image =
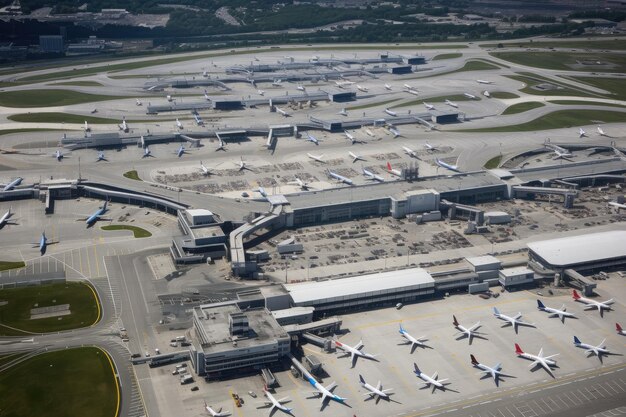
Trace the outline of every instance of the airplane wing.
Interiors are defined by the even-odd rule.
[[[337,384],[334,380],[331,384],[326,387],[325,386],[326,390],[327,390],[332,393],[335,388],[337,387]]]
[[[351,352],[351,358],[352,366],[353,368],[356,364],[357,359],[357,355],[353,352],[352,354]]]
[[[478,330],[481,326],[480,322],[477,323],[468,329],[469,332],[472,332]]]
[[[285,398],[278,399],[277,402],[279,402],[281,404],[287,403],[292,401],[291,400],[289,397],[283,397]]]
[[[271,406],[273,406],[273,403],[270,401],[266,401],[259,403],[262,404],[256,407],[257,409],[264,408]]]
[[[356,350],[361,350],[359,349],[363,348],[364,344],[361,342],[359,342],[355,347]]]

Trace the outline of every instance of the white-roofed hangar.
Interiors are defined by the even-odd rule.
[[[288,284],[284,285],[292,300],[293,306],[303,307],[308,306],[315,307],[315,315],[320,316],[339,311],[343,312],[354,310],[368,309],[392,305],[398,303],[413,302],[420,298],[433,295],[435,291],[435,282],[431,275],[425,270],[420,268],[407,269],[364,275],[353,277],[306,283]]]

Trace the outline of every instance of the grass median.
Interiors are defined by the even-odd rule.
[[[122,96],[100,95],[60,89],[35,89],[33,90],[10,91],[0,92],[0,106],[19,108],[62,106],[79,104],[111,100],[126,99],[130,97]]]
[[[531,101],[532,102],[525,102],[512,105],[508,107],[503,111],[502,115],[507,115],[516,114],[528,111],[537,108],[544,107],[545,105],[544,103]]]
[[[26,265],[23,261],[11,262],[13,261],[0,261],[0,271],[22,268]]]
[[[127,230],[132,231],[135,238],[145,238],[153,236],[150,232],[142,228],[136,226],[124,225],[108,225],[106,226],[102,226],[101,229],[106,231],[123,230]]]
[[[139,176],[137,171],[136,170],[132,170],[124,173],[123,176],[126,178],[134,180],[141,181],[141,179]]]

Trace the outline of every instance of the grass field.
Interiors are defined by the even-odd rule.
[[[12,361],[26,354],[22,352],[17,352],[19,353],[13,353],[0,355],[0,367],[1,367],[7,363]]]
[[[55,89],[43,89],[39,90],[28,90],[18,91],[0,92],[0,106],[21,108],[59,106],[79,104],[85,103],[128,98],[121,96],[97,95],[67,90]]]
[[[19,133],[37,132],[41,132],[58,131],[55,129],[48,129],[28,128],[25,128],[21,129],[12,129],[0,130],[0,136],[5,135]],[[69,129],[67,130],[71,130],[73,129]]]
[[[23,113],[11,115],[7,117],[10,120],[18,122],[33,123],[70,123],[83,124],[85,120],[90,124],[116,124],[120,123],[120,119],[116,119],[97,117],[85,115],[78,115],[69,113],[55,112],[40,112],[36,113]],[[127,123],[164,122],[174,122],[175,119],[156,119],[141,119],[139,120],[127,119]],[[179,120],[189,120],[192,118],[184,117],[179,117]]]
[[[129,230],[133,232],[135,238],[142,238],[151,237],[152,235],[150,232],[142,228],[136,226],[124,225],[109,225],[100,227],[103,230],[109,231],[118,230]]]
[[[407,102],[401,103],[390,108],[399,108],[422,104],[425,102],[430,103],[443,103],[447,99],[453,102],[462,101],[479,101],[475,100],[469,98],[462,94],[458,94],[460,95],[440,96],[421,99],[415,99]],[[476,98],[479,99],[479,97]]]
[[[502,159],[502,155],[498,155],[498,156],[492,158],[488,161],[486,163],[484,166],[485,169],[493,169],[498,168],[498,167],[500,164]]]
[[[608,95],[604,95],[608,98],[612,98],[622,100],[626,100],[626,79],[609,78],[587,77],[572,77],[573,80],[581,82],[585,84],[611,92],[612,94]]]
[[[378,102],[360,105],[348,107],[346,107],[346,110],[350,111],[351,110],[359,110],[377,106],[388,105],[386,104],[392,103],[399,100],[400,99],[393,99],[389,100],[383,101]]]
[[[506,77],[525,83],[526,87],[518,90],[527,94],[536,95],[543,95],[550,96],[548,95],[569,96],[577,96],[581,97],[593,96],[593,93],[567,86],[550,80],[548,81],[538,78],[519,75],[504,75]],[[539,90],[532,87],[544,83],[549,83],[557,87],[551,90]]]
[[[125,172],[123,175],[124,177],[135,180],[141,181],[140,177],[138,176],[138,172],[135,170],[130,170],[132,171]]]
[[[48,417],[115,417],[119,403],[119,391],[110,360],[107,354],[95,347],[84,347],[46,353],[39,355],[8,369],[0,374],[0,409],[3,417],[43,416]]]
[[[495,70],[500,69],[500,67],[484,61],[476,60],[471,60],[466,62],[464,66],[460,69],[449,72],[448,74],[460,72],[472,71]]]
[[[9,302],[8,304],[0,306],[0,323],[18,329],[34,333],[43,333],[60,331],[89,326],[100,320],[100,310],[99,303],[92,288],[87,284],[72,282],[68,282],[64,284],[55,284],[30,287],[12,288],[0,290],[0,300]],[[71,314],[64,316],[31,320],[30,313],[31,308],[52,306],[70,303]],[[0,326],[0,335],[24,335],[22,333]]]
[[[590,101],[576,100],[548,100],[549,103],[561,105],[570,105],[593,106],[605,106],[622,108],[626,108],[626,106],[621,106],[621,105]]]
[[[564,52],[525,52],[489,52],[492,56],[521,65],[546,69],[576,71],[613,72],[626,72],[626,56],[618,53],[604,53],[600,54],[581,52],[572,53]],[[579,65],[576,61],[598,61],[611,64],[610,66],[596,65]]]
[[[545,106],[545,104],[540,102],[534,102],[530,101],[532,102],[527,102],[515,104],[508,107],[503,111],[502,115],[507,115],[520,113],[525,112],[529,110]]]
[[[463,54],[461,53],[447,53],[445,54],[439,54],[432,58],[433,61],[440,60],[452,59],[462,57]]]
[[[516,125],[512,125],[487,128],[456,130],[460,132],[520,132],[545,130],[561,128],[576,127],[585,125],[603,123],[624,122],[626,119],[626,113],[613,111],[589,110],[558,110],[528,122]]]
[[[519,98],[520,96],[514,93],[508,92],[497,91],[495,92],[491,92],[490,95],[493,98],[502,99],[506,99]]]
[[[608,39],[602,40],[576,40],[557,42],[534,42],[510,42],[502,43],[505,48],[513,48],[517,47],[522,48],[564,48],[587,49],[618,50],[626,50],[626,44],[621,40]],[[497,48],[498,44],[496,43],[491,43],[489,44],[481,44],[480,47],[485,48]]]
[[[94,81],[84,80],[86,81],[76,81],[58,82],[51,85],[56,85],[77,86],[103,86],[100,82]]]
[[[8,270],[12,269],[21,268],[25,266],[25,263],[22,261],[12,262],[4,261],[0,261],[0,271]]]

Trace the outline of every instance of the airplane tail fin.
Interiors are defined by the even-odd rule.
[[[520,344],[515,343],[515,353],[519,355],[520,355],[524,353],[520,346],[518,345]]]
[[[399,327],[399,332],[402,334],[404,331],[402,324],[400,322]],[[616,325],[619,326],[619,325],[620,324]],[[618,330],[619,332],[619,329]]]
[[[617,332],[622,332],[622,328],[620,324],[618,323],[616,323],[616,328]]]
[[[497,316],[500,315],[500,312],[497,307],[495,307],[493,308],[494,314],[495,315]]]
[[[361,377],[363,376],[359,374],[359,379],[362,384],[365,384],[365,381],[363,377]]]
[[[473,354],[470,354],[471,362],[473,365],[477,365],[478,363],[478,362]]]
[[[572,293],[574,300],[577,300],[581,298],[577,291],[575,289],[571,291],[573,292]]]
[[[414,372],[418,375],[422,374],[421,373],[420,369],[419,368],[415,362],[414,363]]]
[[[392,169],[390,162],[387,162],[387,168],[390,172]]]
[[[581,344],[580,340],[576,337],[578,336],[574,336],[574,344],[576,345]]]
[[[545,305],[539,300],[537,300],[537,302],[538,308],[542,310],[545,309]]]
[[[459,324],[454,314],[453,317],[453,324],[454,326],[458,326]]]

